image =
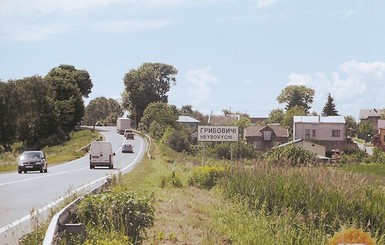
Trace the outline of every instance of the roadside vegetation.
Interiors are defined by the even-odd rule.
[[[118,204],[113,205],[109,208],[100,202],[102,196],[96,196],[91,208],[85,208],[88,204],[81,205],[79,216],[91,216],[91,210],[99,216],[99,221],[87,221],[87,233],[92,234],[83,244],[310,244],[326,244],[337,239],[340,232],[364,234],[377,244],[385,244],[385,209],[382,205],[385,201],[385,194],[382,190],[385,183],[385,165],[360,163],[338,164],[304,164],[313,158],[298,148],[288,149],[288,156],[296,155],[306,162],[298,160],[294,163],[290,157],[284,157],[285,153],[279,153],[280,159],[273,160],[276,152],[270,152],[258,159],[250,160],[239,159],[234,161],[222,159],[209,158],[203,163],[200,155],[194,156],[183,153],[178,153],[161,143],[156,143],[152,153],[152,159],[145,159],[131,172],[121,177],[107,195],[130,197],[132,202],[143,204],[146,208],[129,206],[148,221],[137,229],[135,235],[131,235],[126,232],[127,228],[140,221],[135,218],[125,222],[121,219],[122,215],[108,216],[112,214],[124,212],[125,208],[113,211]],[[357,167],[369,170],[376,166],[376,175],[353,171]],[[125,224],[126,228],[117,225],[111,231],[110,224]],[[72,236],[66,236],[64,244],[76,238]],[[352,159],[358,158],[353,154],[345,157]],[[110,225],[99,225],[105,221]],[[371,160],[362,158],[363,162]]]

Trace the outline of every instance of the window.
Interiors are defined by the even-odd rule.
[[[265,141],[270,141],[271,139],[271,131],[263,131],[263,136]]]
[[[338,130],[332,130],[332,137],[340,137],[340,132],[342,131]]]
[[[312,130],[312,136],[313,138],[316,137],[316,130]]]

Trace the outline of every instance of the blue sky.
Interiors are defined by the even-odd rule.
[[[385,108],[385,1],[381,0],[179,0],[0,0],[0,79],[4,81],[36,75],[45,76],[50,69],[61,64],[69,64],[89,72],[94,85],[89,100],[101,96],[118,99],[124,90],[123,77],[130,69],[135,69],[145,62],[159,62],[172,65],[178,70],[177,85],[172,87],[169,93],[169,103],[177,106],[188,105],[206,114],[220,114],[223,109],[247,113],[251,116],[267,116],[272,109],[283,108],[275,99],[287,85],[304,85],[316,90],[311,110],[320,114],[330,91],[340,114],[358,117],[360,108]]]

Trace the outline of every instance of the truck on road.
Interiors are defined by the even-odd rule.
[[[131,123],[129,118],[118,118],[117,121],[117,131],[118,133],[123,135],[126,129],[131,129]]]

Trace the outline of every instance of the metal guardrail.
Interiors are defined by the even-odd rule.
[[[42,244],[45,245],[56,245],[60,240],[61,235],[64,231],[68,231],[74,233],[80,234],[85,236],[85,226],[82,224],[67,224],[72,215],[76,213],[77,206],[79,202],[83,199],[85,195],[79,197],[54,215],[48,227]],[[100,192],[107,187],[110,182],[108,178],[103,184],[97,187],[92,190],[86,195],[91,194],[99,193]]]
[[[64,231],[68,231],[74,233],[80,234],[85,236],[85,228],[83,224],[66,224],[74,213],[75,214],[77,207],[78,203],[83,199],[85,195],[93,194],[101,192],[110,183],[108,178],[101,186],[97,187],[88,193],[76,199],[54,215],[48,227],[43,241],[43,245],[56,245],[60,240],[61,235]],[[151,159],[150,151],[152,142],[150,135],[144,134],[148,141],[149,142],[147,152],[148,158]],[[134,130],[135,133],[141,134],[141,131]]]

